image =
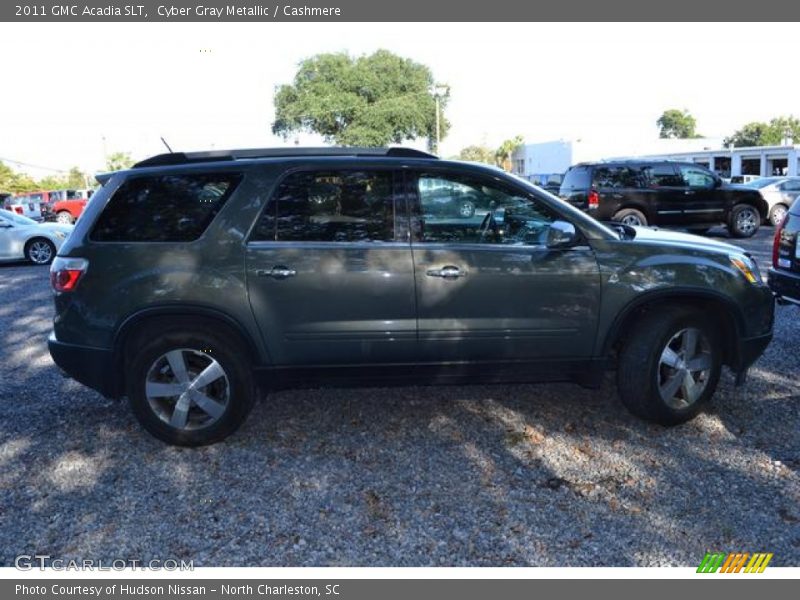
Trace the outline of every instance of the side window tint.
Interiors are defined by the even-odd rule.
[[[327,171],[323,172],[300,172],[289,175],[280,185],[259,221],[253,236],[253,240],[298,241],[324,241],[347,242],[373,241],[378,242],[394,240],[394,229],[393,174],[389,171]]]
[[[597,188],[639,188],[643,187],[640,172],[628,166],[599,166],[594,168],[593,185]]]
[[[696,188],[714,188],[715,180],[711,174],[701,169],[687,166],[681,166],[680,169],[684,184]]]
[[[643,168],[643,171],[649,181],[650,187],[683,187],[684,183],[682,178],[677,172],[673,165],[665,164],[655,164]]]
[[[790,180],[786,181],[779,186],[780,191],[800,191],[800,178],[795,180]]]
[[[468,177],[422,173],[419,177],[417,187],[420,201],[421,241],[432,243],[472,243],[538,245],[545,243],[548,227],[556,218],[547,207],[524,194],[503,186]]]
[[[98,220],[90,236],[93,241],[126,242],[190,242],[200,237],[227,200],[242,177],[237,174],[191,174],[135,177],[124,182],[114,194]]]

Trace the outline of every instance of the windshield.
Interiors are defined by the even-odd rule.
[[[19,225],[37,225],[36,221],[27,217],[14,213],[10,211],[3,211],[1,216],[7,220],[15,223]]]

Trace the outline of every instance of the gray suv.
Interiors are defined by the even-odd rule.
[[[127,396],[138,420],[155,436],[173,444],[200,445],[224,439],[243,422],[260,389],[338,384],[569,381],[596,387],[607,370],[615,370],[621,400],[635,415],[667,426],[691,419],[715,391],[722,365],[728,365],[740,380],[772,339],[773,299],[752,258],[735,246],[685,234],[619,225],[611,228],[535,186],[493,168],[444,160],[410,149],[290,149],[160,154],[123,171],[101,176],[102,189],[96,193],[50,269],[57,313],[48,346],[56,363],[70,376],[110,397]],[[475,211],[441,210],[441,198],[471,198]]]

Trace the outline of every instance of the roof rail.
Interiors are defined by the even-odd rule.
[[[229,161],[241,159],[337,156],[369,157],[426,158],[438,158],[437,156],[418,150],[402,147],[380,148],[346,147],[324,147],[320,148],[302,147],[281,148],[243,149],[200,152],[177,152],[160,154],[135,163],[132,168],[137,168],[176,165],[206,162]]]

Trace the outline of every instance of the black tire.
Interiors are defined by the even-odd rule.
[[[757,208],[748,204],[737,204],[731,211],[729,218],[728,228],[731,235],[737,238],[748,238],[753,236],[757,232],[762,219]]]
[[[198,326],[197,330],[150,330],[139,335],[130,345],[126,353],[126,370],[125,374],[126,390],[133,413],[142,426],[155,437],[170,444],[184,446],[200,446],[218,442],[235,432],[250,412],[256,396],[251,366],[246,349],[232,337],[211,331]],[[147,381],[153,367],[167,353],[180,348],[188,359],[186,364],[195,357],[215,361],[222,367],[226,381],[227,403],[218,419],[207,426],[195,429],[174,427],[163,420],[152,406],[146,392]],[[193,399],[188,409],[195,416],[203,414],[198,405]],[[200,391],[210,396],[209,388],[203,386]],[[179,400],[164,399],[164,403],[173,402],[173,407]]]
[[[49,240],[45,238],[33,238],[26,243],[24,251],[26,259],[37,265],[45,265],[50,264],[56,255],[56,249],[54,244]]]
[[[638,210],[630,208],[619,210],[612,218],[611,220],[633,226],[648,226],[648,221],[644,214]]]
[[[618,391],[623,404],[635,415],[645,420],[667,426],[681,424],[696,416],[716,390],[721,370],[722,347],[717,329],[707,315],[693,309],[676,307],[660,309],[644,316],[635,323],[632,333],[625,341],[620,351],[617,375]],[[663,371],[668,368],[661,364],[662,354],[675,335],[689,328],[700,330],[708,342],[710,367],[705,379],[705,386],[697,399],[684,407],[677,407],[664,400],[659,390],[660,378],[671,379]],[[684,392],[679,387],[679,394]],[[670,402],[678,402],[673,398]]]
[[[788,207],[784,204],[775,204],[770,211],[769,217],[769,221],[772,226],[777,227],[780,225],[788,211]]]

